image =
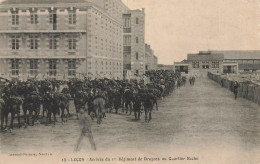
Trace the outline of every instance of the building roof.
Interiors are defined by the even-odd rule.
[[[6,0],[1,3],[2,4],[52,4],[67,3],[83,3],[90,2],[90,0]]]
[[[217,53],[213,55],[209,54],[210,53],[204,54],[204,53],[202,54],[188,54],[187,60],[190,61],[211,61],[218,60],[222,60],[224,59],[224,55],[220,53]]]
[[[260,50],[246,50],[248,51],[244,50],[231,50],[227,51],[208,51],[211,52],[213,54],[220,53],[224,54],[224,59],[229,59],[233,60],[238,59],[259,59],[260,61]]]

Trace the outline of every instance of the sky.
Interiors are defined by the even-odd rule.
[[[200,51],[211,50],[260,50],[259,30],[260,26],[259,22],[260,20],[259,14],[260,0],[121,0],[131,9],[140,9],[145,8],[146,18],[145,42],[151,45],[158,59],[159,64],[172,64],[187,58],[187,53],[196,53]]]
[[[145,8],[146,16],[146,43],[150,44],[159,60],[159,64],[172,64],[187,58],[187,53],[195,53],[206,50],[260,50],[259,29],[259,14],[260,0],[121,0],[131,9],[138,9]]]

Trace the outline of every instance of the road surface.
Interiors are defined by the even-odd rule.
[[[113,153],[122,151],[127,152],[136,152],[140,153],[145,152],[153,156],[159,156],[167,153],[173,156],[187,155],[197,157],[205,162],[215,163],[211,159],[224,162],[235,160],[239,158],[238,163],[253,163],[260,158],[260,107],[256,104],[250,102],[242,98],[234,99],[234,95],[229,91],[207,78],[198,78],[194,86],[190,86],[188,83],[180,89],[174,91],[170,96],[159,102],[159,111],[153,111],[152,115],[152,119],[150,123],[145,123],[143,114],[140,121],[135,121],[133,116],[122,114],[108,114],[99,127],[97,126],[96,121],[92,121],[92,130],[97,147],[97,152],[108,152]],[[78,123],[74,115],[68,122],[62,125],[59,121],[56,126],[44,126],[45,118],[42,123],[32,127],[18,129],[17,126],[12,133],[1,133],[1,150],[6,153],[15,152],[21,152],[33,150],[42,151],[54,151],[66,153],[72,153],[80,132]],[[91,152],[90,145],[86,139],[81,148],[81,152]],[[74,112],[73,104],[70,109]]]

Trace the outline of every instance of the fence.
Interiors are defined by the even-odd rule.
[[[260,105],[260,86],[249,81],[245,81],[247,82],[238,82],[238,97],[241,97],[258,104]],[[230,80],[226,78],[221,77],[221,75],[214,74],[209,72],[208,75],[208,77],[218,83],[223,87],[228,89],[232,92],[234,91],[234,87],[235,81],[231,80]]]

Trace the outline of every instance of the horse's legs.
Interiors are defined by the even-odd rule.
[[[43,117],[45,117],[45,110],[43,105],[42,107],[43,111],[42,112]]]
[[[138,120],[140,120],[140,113],[141,113],[140,109],[138,109]]]
[[[5,130],[7,127],[8,121],[8,117],[9,113],[6,113],[5,116]]]
[[[77,121],[79,119],[78,115],[79,111],[79,110],[80,109],[76,108],[77,117]]]
[[[20,128],[21,127],[20,122],[20,113],[17,113],[18,123],[18,127]]]
[[[69,110],[69,104],[66,108],[67,111],[66,120],[67,121],[70,115]]]
[[[33,111],[31,110],[29,110],[29,115],[27,121],[28,121],[28,125],[30,125],[30,118],[32,117],[33,113]],[[32,126],[33,126],[33,125],[32,124]]]
[[[129,114],[130,116],[133,110],[133,107],[132,102],[129,104],[130,108],[130,114]]]
[[[12,111],[11,116],[10,130],[11,129],[13,129],[13,123],[14,117],[14,113]]]
[[[157,100],[155,101],[156,109],[158,112],[158,105]]]
[[[56,118],[56,112],[53,113],[54,117],[54,124],[55,126]]]
[[[3,124],[4,120],[2,116],[1,117],[1,130],[3,130]]]
[[[146,108],[145,110],[145,121],[147,121],[147,116],[148,112]]]
[[[27,128],[27,110],[25,109],[23,110],[24,114],[24,118],[25,124],[25,128]]]
[[[64,110],[66,109],[62,108],[61,109],[61,113],[62,111],[61,115],[62,123],[64,122],[64,118],[63,120],[64,116]]]
[[[51,118],[52,112],[49,110],[48,109],[47,115],[47,119],[48,121],[46,121],[46,124],[49,120],[49,124],[51,123]]]
[[[4,111],[2,111],[1,116],[1,130],[3,130],[3,126],[5,117],[5,115]]]
[[[32,126],[34,126],[35,120],[37,116],[37,114],[36,109],[33,114],[33,110],[32,113],[32,119],[33,117],[32,122]]]
[[[152,112],[150,108],[149,113],[149,118],[148,122],[152,119],[151,112]]]
[[[39,105],[36,111],[36,119],[38,122],[39,118],[40,112],[40,107]]]

